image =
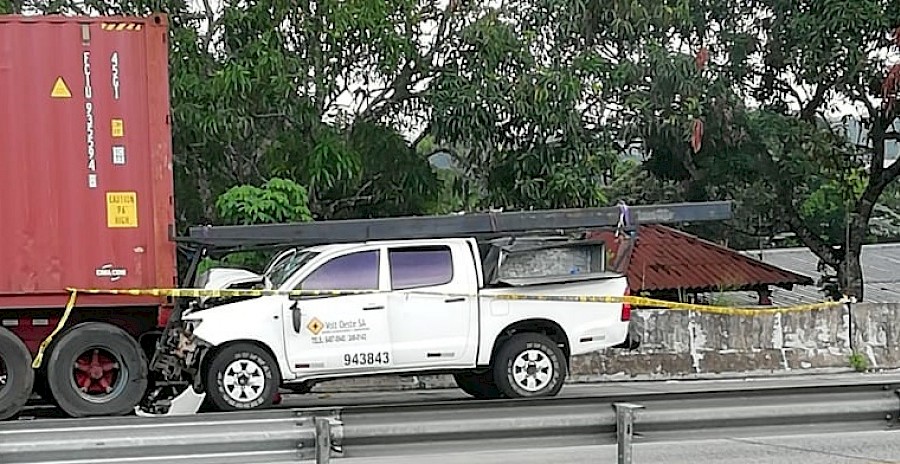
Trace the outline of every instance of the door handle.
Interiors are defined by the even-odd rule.
[[[293,328],[296,333],[300,333],[302,326],[302,313],[301,309],[295,301],[290,307],[292,315],[292,324]]]
[[[385,306],[383,305],[377,305],[373,306],[369,306],[363,307],[363,310],[381,310],[385,308]]]
[[[444,300],[445,303],[450,303],[463,302],[465,301],[465,297],[458,297],[454,298],[449,298]]]

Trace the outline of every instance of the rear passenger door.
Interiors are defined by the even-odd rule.
[[[472,257],[467,259],[465,244],[439,244],[435,245],[392,246],[387,249],[391,293],[388,299],[388,315],[394,359],[394,368],[412,368],[420,366],[467,366],[473,364],[477,348],[477,336],[475,311],[477,307],[477,298],[470,289],[475,288],[473,268],[470,272],[465,265],[454,265],[458,261],[464,263],[471,262]]]

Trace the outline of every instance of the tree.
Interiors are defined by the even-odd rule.
[[[307,204],[309,199],[307,190],[301,185],[286,179],[272,178],[261,187],[242,185],[232,187],[218,197],[216,203],[218,215],[226,225],[268,224],[290,222],[307,222],[313,220]],[[230,265],[262,271],[272,256],[271,252],[246,251],[228,254],[220,260],[203,258],[201,272],[207,268],[222,265]]]
[[[189,8],[183,0],[82,2],[67,0],[36,3],[39,12],[117,15],[145,15],[162,10],[170,16],[170,65],[177,210],[181,225],[221,221],[215,206],[216,199],[230,187],[244,185],[259,187],[272,178],[292,179],[307,188],[311,213],[318,218],[419,213],[438,193],[437,181],[427,162],[400,136],[405,120],[421,120],[420,89],[434,73],[431,63],[440,49],[434,45],[452,32],[457,13],[412,0],[298,2],[291,0],[200,2],[200,10]],[[431,38],[428,24],[443,23],[443,33]]]
[[[617,70],[618,113],[623,123],[622,140],[638,143],[650,155],[646,167],[658,177],[680,182],[687,198],[737,198],[749,211],[770,213],[759,221],[788,228],[827,265],[836,269],[844,293],[863,298],[859,257],[876,203],[884,190],[900,175],[900,163],[884,167],[885,142],[898,137],[893,125],[899,115],[900,65],[891,56],[900,44],[900,2],[875,0],[749,1],[715,0],[649,1],[592,3],[585,15],[585,38],[596,47],[608,50]],[[868,144],[849,143],[834,115],[835,106],[847,101],[862,109],[861,121],[868,133]]]
[[[455,167],[460,171],[455,189],[461,198],[480,198],[478,207],[545,208],[593,206],[607,202],[602,189],[603,176],[614,162],[616,153],[595,102],[602,90],[593,79],[599,64],[592,50],[584,50],[568,31],[562,29],[570,23],[558,19],[559,11],[529,1],[508,1],[499,6],[486,6],[457,34],[449,37],[449,51],[441,65],[441,73],[426,92],[426,99],[431,109],[428,132],[436,150],[452,153]]]
[[[231,185],[257,184],[273,176],[295,179],[308,187],[311,212],[320,219],[419,212],[420,204],[437,190],[430,187],[435,181],[425,159],[417,159],[392,126],[393,110],[407,102],[417,77],[404,70],[421,55],[414,41],[418,38],[421,10],[410,0],[383,2],[320,2],[315,5],[280,0],[261,2],[225,2],[220,14],[207,7],[203,20],[209,32],[186,39],[183,54],[192,57],[178,64],[173,60],[173,104],[176,117],[176,146],[184,149],[180,156],[183,179],[196,179],[199,192],[211,191],[198,202],[205,207],[204,216],[209,216],[210,198],[219,193],[202,182],[221,188]],[[409,165],[409,170],[387,170],[397,159]],[[397,183],[410,187],[410,195],[396,195]],[[347,108],[341,100],[349,98],[355,107]],[[406,32],[395,27],[398,22],[408,27]],[[200,29],[194,26],[186,36]]]

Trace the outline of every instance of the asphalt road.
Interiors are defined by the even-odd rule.
[[[900,430],[820,434],[742,438],[693,439],[638,444],[634,446],[633,464],[795,464],[804,463],[827,464],[900,464]],[[422,454],[410,456],[332,459],[337,464],[468,464],[476,462],[480,464],[503,464],[511,462],[518,464],[599,464],[616,463],[616,447],[612,445],[552,448],[446,453],[432,455]]]

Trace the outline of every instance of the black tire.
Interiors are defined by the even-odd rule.
[[[106,323],[88,322],[76,326],[66,332],[59,340],[50,355],[47,364],[47,381],[55,402],[64,412],[73,417],[125,415],[131,413],[147,391],[148,383],[148,361],[142,349],[135,339],[122,329]]]
[[[494,367],[494,380],[498,388],[506,396],[510,398],[545,397],[557,395],[564,383],[567,371],[567,362],[561,349],[547,336],[537,333],[520,333],[513,336],[503,344],[496,357]],[[528,354],[530,362],[528,366],[518,365],[519,357]],[[533,388],[524,388],[523,383],[528,386]],[[524,373],[524,379],[520,377]]]
[[[224,347],[216,352],[205,375],[205,388],[207,396],[218,410],[225,411],[260,409],[267,408],[272,406],[281,381],[280,374],[276,361],[267,351],[251,343],[236,343]]]
[[[466,372],[453,374],[454,379],[459,388],[474,398],[483,399],[498,399],[504,396],[495,383],[493,379],[493,373],[491,369],[481,372]]]
[[[0,417],[0,421],[14,417],[26,404],[31,394],[34,382],[34,372],[31,366],[32,356],[23,342],[15,335],[7,329],[0,327],[0,377]]]

